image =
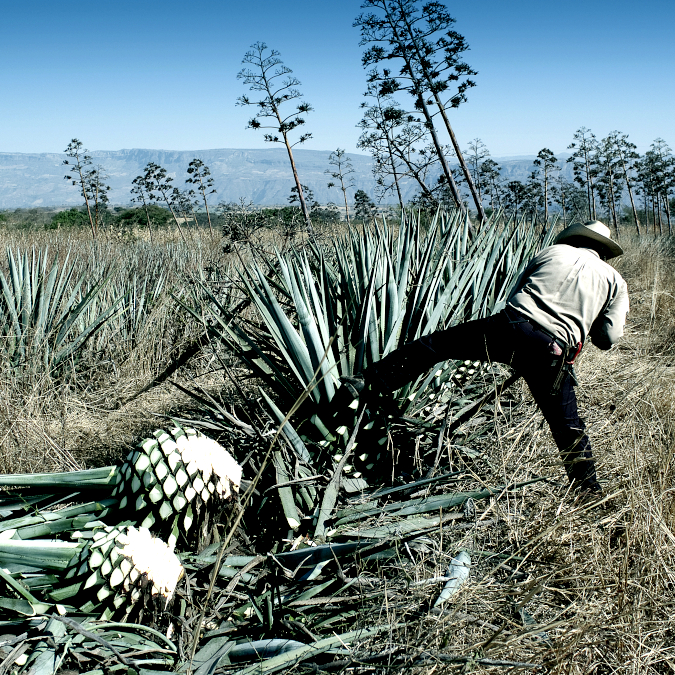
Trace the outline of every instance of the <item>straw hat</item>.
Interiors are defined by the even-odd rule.
[[[597,244],[601,244],[607,259],[622,255],[624,252],[621,246],[612,239],[610,230],[606,225],[597,220],[588,222],[583,225],[579,224],[575,224],[568,227],[559,234],[555,241],[556,244],[569,243],[572,245],[582,246],[581,242],[575,241],[576,242],[569,241],[583,238],[591,240]],[[591,249],[596,247],[589,246]]]

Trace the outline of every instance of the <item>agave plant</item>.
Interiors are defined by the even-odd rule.
[[[330,249],[277,254],[275,261],[257,261],[241,273],[241,283],[257,312],[252,318],[231,311],[204,282],[199,285],[209,301],[190,311],[210,328],[211,334],[230,348],[273,392],[273,398],[265,397],[289,444],[309,473],[329,467],[343,457],[354,419],[336,424],[330,404],[340,385],[340,376],[351,376],[409,341],[462,320],[483,317],[503,307],[510,289],[533,254],[551,241],[552,227],[542,234],[524,220],[500,225],[491,220],[473,235],[467,215],[438,213],[425,230],[416,214],[404,214],[396,231],[384,222],[359,232],[351,230]],[[416,417],[430,405],[466,406],[466,380],[480,372],[480,364],[456,362],[439,365],[393,396],[398,416]],[[367,418],[358,439],[359,449],[344,469],[357,477],[377,467],[386,437],[382,416]],[[286,420],[286,414],[306,390],[309,396],[291,421]],[[298,520],[289,507],[285,512],[292,527]]]
[[[88,316],[89,310],[108,282],[110,277],[104,277],[88,286],[85,274],[75,279],[75,264],[71,263],[68,254],[62,266],[56,259],[48,270],[48,249],[15,254],[7,248],[8,272],[7,276],[0,270],[0,329],[4,338],[0,346],[12,365],[26,368],[39,367],[54,368],[75,354],[102,326],[118,309],[121,298],[112,298],[93,315]]]
[[[33,539],[76,530],[103,519],[110,524],[128,519],[165,537],[173,549],[180,536],[187,546],[202,546],[210,542],[213,524],[220,512],[239,489],[241,477],[241,468],[227,450],[214,441],[192,430],[175,427],[169,434],[162,430],[155,431],[154,438],[143,440],[120,466],[52,474],[19,474],[0,476],[0,486],[31,489],[27,494],[24,489],[18,502],[8,497],[3,505],[6,511],[16,510],[23,503],[30,508],[30,514],[0,520],[0,538]],[[71,493],[69,500],[79,502],[72,506],[54,509],[62,501],[64,492]],[[29,496],[32,491],[41,493],[37,503],[31,504]],[[94,491],[100,499],[82,503]],[[48,492],[61,493],[40,504]]]
[[[112,346],[121,354],[128,354],[137,346],[155,309],[160,303],[165,294],[167,276],[160,264],[156,264],[145,270],[123,271],[111,279],[104,293],[99,296],[97,303],[102,309],[115,298],[121,298],[119,312],[108,322],[105,348]],[[99,308],[92,306],[91,311],[95,311]]]

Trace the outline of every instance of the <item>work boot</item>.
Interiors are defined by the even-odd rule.
[[[342,384],[351,395],[353,400],[359,398],[366,387],[365,377],[361,373],[357,373],[354,377],[347,376],[343,376],[339,378]]]
[[[574,507],[591,506],[602,500],[604,495],[602,489],[598,483],[597,488],[593,487],[588,487],[575,491]],[[606,509],[608,505],[604,503],[599,507]]]

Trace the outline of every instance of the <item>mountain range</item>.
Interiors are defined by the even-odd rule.
[[[282,148],[263,149],[218,149],[194,151],[179,151],[140,149],[90,152],[93,164],[101,166],[109,178],[106,182],[111,186],[110,203],[117,205],[128,205],[131,200],[130,190],[133,178],[141,174],[149,161],[161,165],[174,180],[173,185],[183,188],[189,161],[198,157],[210,168],[217,194],[210,197],[213,203],[237,201],[242,198],[258,205],[285,205],[294,184],[286,151]],[[63,164],[65,153],[0,153],[0,209],[40,207],[77,206],[83,202],[78,188],[64,179],[68,169]],[[312,189],[316,200],[321,203],[341,202],[343,193],[337,188],[327,188],[331,178],[324,172],[330,168],[329,159],[330,151],[295,149],[294,154],[301,183]],[[363,189],[373,197],[375,186],[370,155],[348,154],[354,169],[354,189]],[[532,169],[533,156],[494,158],[502,167],[502,174],[505,180],[526,180]],[[405,178],[400,184],[405,201],[412,198],[417,191],[415,181]],[[565,175],[570,174],[571,167],[563,162],[566,155],[560,155]]]

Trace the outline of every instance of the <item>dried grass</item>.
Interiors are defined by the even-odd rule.
[[[212,241],[208,229],[188,231],[190,245],[186,245],[168,228],[157,233],[154,246],[143,237],[124,238],[110,237],[94,242],[85,231],[32,231],[10,230],[5,233],[5,245],[15,251],[49,247],[50,259],[57,256],[62,262],[68,253],[76,269],[75,275],[96,279],[104,268],[112,271],[119,288],[135,273],[154,279],[158,273],[166,274],[166,289],[158,304],[146,319],[133,345],[122,342],[114,325],[107,326],[90,342],[76,371],[69,373],[65,379],[46,372],[28,373],[6,366],[0,367],[0,470],[6,473],[42,471],[58,471],[110,464],[124,456],[141,435],[156,427],[157,417],[185,407],[187,397],[167,383],[157,387],[130,403],[125,403],[170,363],[201,332],[201,328],[181,314],[168,291],[181,292],[184,274],[197,272],[201,268],[227,264],[217,242]],[[183,368],[179,376],[189,378],[206,369],[199,358]],[[222,376],[216,384],[222,387]],[[2,256],[0,265],[7,265]]]
[[[580,674],[675,672],[675,412],[673,339],[675,331],[675,256],[668,240],[645,240],[627,245],[628,253],[616,263],[629,285],[632,307],[624,339],[610,354],[587,347],[579,365],[579,400],[608,500],[600,509],[573,502],[549,431],[524,387],[515,387],[477,423],[463,429],[476,436],[457,435],[440,470],[464,468],[471,477],[461,489],[516,482],[541,474],[548,480],[479,504],[473,519],[447,520],[424,537],[399,545],[395,556],[346,568],[340,573],[359,577],[352,589],[361,599],[354,603],[354,626],[391,625],[390,632],[360,646],[358,653],[340,663],[296,667],[298,672],[335,671],[393,673],[493,672],[499,670]],[[184,409],[189,403],[176,389],[165,383],[129,403],[123,403],[153,377],[165,361],[147,354],[159,354],[155,333],[150,331],[122,367],[76,387],[62,387],[45,377],[26,385],[0,372],[0,469],[4,471],[45,471],[109,463],[122,456],[136,439],[158,424],[155,415]],[[429,611],[444,582],[428,580],[444,576],[451,558],[462,548],[471,552],[473,563],[470,581],[441,616]],[[201,375],[200,383],[228,392],[221,373],[211,373],[207,357],[176,375],[183,384]],[[462,444],[482,453],[475,459],[466,458]]]

